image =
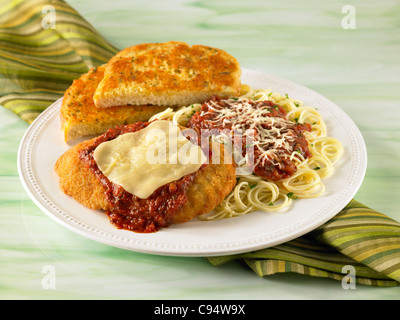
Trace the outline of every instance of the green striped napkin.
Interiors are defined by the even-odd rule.
[[[95,29],[73,9],[68,4],[61,0],[0,0],[0,104],[13,112],[26,122],[30,123],[46,108],[63,95],[64,91],[71,85],[72,81],[92,67],[100,65],[108,61],[118,50],[101,37]]]
[[[396,286],[400,284],[400,223],[356,201],[352,200],[340,213],[317,229],[299,238],[277,246],[243,254],[213,257],[206,258],[211,264],[218,266],[233,260],[238,260],[242,261],[261,277],[278,273],[291,272],[318,277],[329,278],[346,282],[346,287],[356,283],[365,285],[382,286]]]
[[[101,37],[92,26],[63,0],[0,0],[0,104],[12,111],[29,124],[45,109],[62,95],[72,82],[91,67],[100,65],[108,61],[118,50]],[[331,278],[351,284],[351,280],[360,284],[383,286],[394,286],[400,284],[400,224],[393,220],[353,200],[348,206],[332,219],[314,231],[297,239],[274,247],[238,255],[214,257],[205,257],[215,267],[234,260],[242,261],[261,277],[278,273],[293,272],[311,276]]]

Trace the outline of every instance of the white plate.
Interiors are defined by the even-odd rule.
[[[337,165],[334,176],[325,180],[326,195],[318,198],[296,200],[289,211],[282,213],[273,213],[255,212],[241,217],[207,222],[195,220],[179,225],[174,225],[152,234],[142,234],[113,228],[104,212],[87,209],[61,192],[58,186],[58,179],[53,168],[58,157],[71,147],[65,143],[60,129],[59,112],[61,100],[59,100],[41,114],[28,129],[21,143],[18,156],[18,168],[20,177],[27,192],[34,202],[48,215],[64,226],[81,235],[101,243],[133,251],[155,254],[183,256],[208,256],[238,253],[269,247],[294,239],[318,227],[338,213],[354,197],[362,182],[366,171],[367,155],[363,138],[355,124],[339,107],[317,93],[293,82],[255,71],[243,69],[242,83],[248,84],[254,88],[263,88],[282,93],[287,93],[292,97],[304,101],[305,105],[316,107],[326,121],[329,136],[333,136],[341,141],[345,150],[344,156]]]

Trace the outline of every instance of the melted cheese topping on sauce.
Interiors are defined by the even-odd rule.
[[[280,157],[289,158],[292,153],[296,151],[292,149],[291,144],[295,138],[292,132],[288,129],[294,126],[293,122],[281,116],[270,117],[268,109],[264,108],[257,108],[257,101],[254,106],[248,99],[228,99],[223,101],[228,107],[221,107],[214,101],[207,102],[207,107],[218,115],[214,120],[217,127],[220,124],[231,126],[231,132],[241,132],[245,136],[254,137],[252,145],[261,152],[258,162],[261,162],[264,166],[266,158],[272,160],[274,165],[279,165],[279,163],[274,163],[279,153]],[[200,115],[205,116],[204,111]],[[288,153],[281,152],[284,150]]]
[[[179,127],[166,120],[159,120],[152,123],[145,128],[136,132],[123,134],[112,140],[101,143],[95,150],[93,156],[99,168],[106,177],[112,182],[121,186],[128,192],[142,199],[146,199],[158,188],[164,185],[177,180],[188,174],[195,172],[208,160],[199,146],[192,143],[183,135]]]

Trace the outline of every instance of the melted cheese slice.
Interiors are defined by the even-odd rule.
[[[93,156],[99,168],[106,177],[111,181],[121,186],[128,192],[140,198],[145,199],[149,197],[156,189],[166,184],[179,179],[186,175],[196,172],[207,159],[202,150],[199,146],[192,143],[183,135],[179,127],[166,120],[159,120],[152,123],[143,129],[132,133],[127,133],[119,136],[115,139],[101,143],[95,150]]]

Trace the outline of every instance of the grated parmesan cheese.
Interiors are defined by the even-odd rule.
[[[210,128],[219,130],[228,128],[233,136],[238,133],[242,135],[242,140],[251,141],[251,147],[254,147],[254,152],[255,158],[254,167],[263,167],[263,170],[279,170],[293,173],[293,168],[292,161],[295,156],[306,158],[310,156],[305,138],[301,136],[301,132],[308,129],[302,125],[287,119],[285,110],[281,107],[268,100],[256,102],[246,98],[240,99],[223,99],[215,98],[204,103],[197,116],[195,115],[191,121],[192,125],[201,129]],[[248,149],[249,145],[242,146],[243,157]],[[274,169],[270,168],[271,165],[277,167]]]

